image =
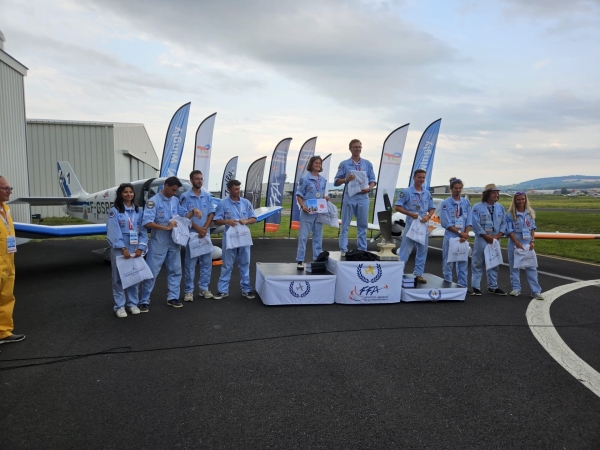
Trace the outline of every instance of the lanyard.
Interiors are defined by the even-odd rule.
[[[309,179],[313,182],[313,184],[315,185],[315,189],[318,193],[320,190],[320,180],[318,179],[316,180],[312,178]]]
[[[230,199],[230,202],[237,211],[240,219],[242,218],[242,214],[241,210],[235,202]]]
[[[459,200],[459,203],[454,203],[456,212],[456,218],[461,217],[463,214],[462,206]]]
[[[354,170],[361,171],[362,171],[362,158],[359,163],[355,163],[354,160],[351,159],[351,161],[354,167]]]
[[[125,209],[125,212],[128,218],[128,222],[129,230],[133,230],[133,220],[132,220],[135,216],[135,210],[132,211],[133,215],[132,217],[129,217],[129,211],[131,210]]]
[[[3,207],[0,207],[0,212],[1,210],[0,216],[1,218],[3,223],[4,223],[8,233],[10,236],[11,232],[10,227],[9,228],[8,216],[5,211]]]

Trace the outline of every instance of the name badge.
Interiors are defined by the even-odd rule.
[[[131,231],[129,235],[129,243],[133,245],[137,245],[138,243],[138,232],[136,231]]]
[[[464,219],[462,216],[455,219],[455,225],[454,225],[457,229],[462,230],[464,226]]]
[[[7,239],[7,253],[15,253],[17,250],[16,242],[16,238],[13,236],[8,236]]]
[[[529,228],[524,227],[523,230],[522,234],[523,238],[524,239],[528,240],[531,239],[531,233]]]

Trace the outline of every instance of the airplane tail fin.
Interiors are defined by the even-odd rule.
[[[82,195],[87,193],[83,188],[80,183],[71,166],[68,161],[62,161],[57,163],[57,167],[60,187],[65,197],[78,197]]]

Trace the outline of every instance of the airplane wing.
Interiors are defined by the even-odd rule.
[[[27,203],[33,206],[50,206],[71,204],[78,201],[77,197],[21,197],[11,201],[7,204],[16,204]]]
[[[257,217],[257,222],[258,222],[262,221],[271,216],[275,214],[283,209],[281,206],[272,206],[268,207],[263,207],[255,208],[254,211]]]
[[[90,224],[72,225],[52,226],[14,222],[16,236],[22,238],[37,239],[60,238],[106,234],[106,224]]]
[[[71,237],[97,235],[106,234],[106,224],[90,224],[72,225],[52,226],[14,222],[14,226],[17,237],[33,239],[66,238]],[[255,209],[257,217],[257,221],[261,221],[281,210],[282,207],[273,206],[271,207],[263,207]]]

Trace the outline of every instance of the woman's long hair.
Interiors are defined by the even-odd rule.
[[[529,205],[528,198],[525,192],[517,192],[513,196],[511,204],[508,211],[511,215],[514,221],[518,220],[517,219],[517,214],[516,197],[522,195],[525,197],[525,209],[529,214],[531,218],[535,220],[535,212]]]
[[[131,183],[121,183],[117,189],[116,193],[116,197],[114,203],[115,208],[121,213],[125,213],[125,207],[123,201],[122,194],[125,188],[131,188],[133,195],[132,203],[134,207],[136,212],[138,212],[139,208],[135,201],[135,191]]]

